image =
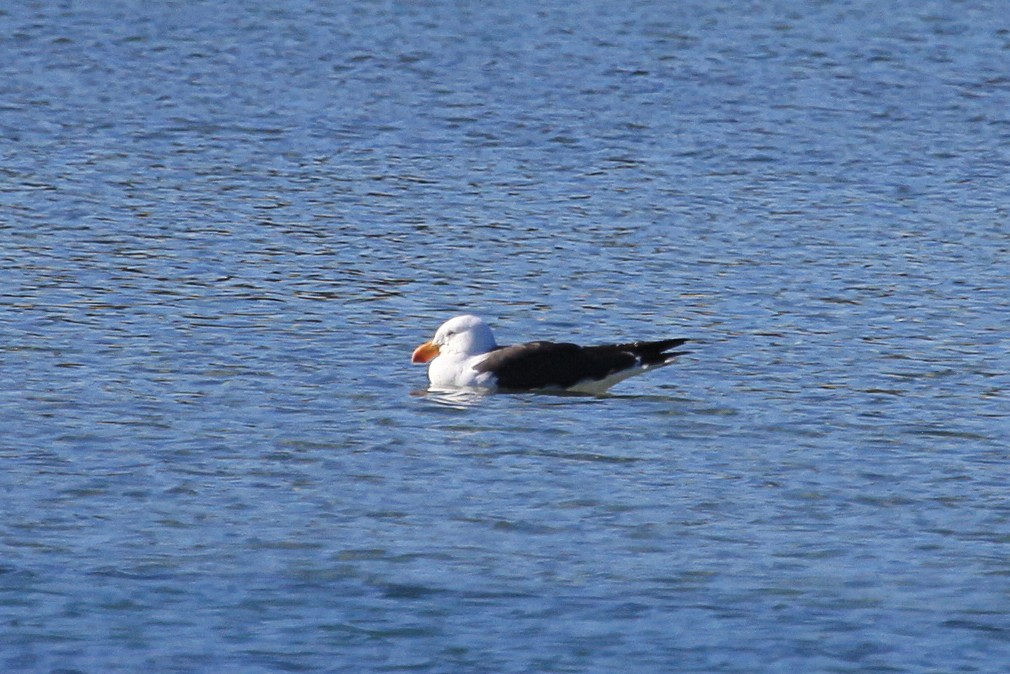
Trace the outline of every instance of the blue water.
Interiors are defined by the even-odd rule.
[[[0,11],[0,591],[0,670],[12,672],[1004,672],[1010,669],[1010,217],[1010,16],[999,2],[794,2],[488,3],[120,2],[7,3]],[[533,395],[433,396],[408,356],[445,319],[464,310],[484,316],[503,343],[539,338],[588,342],[690,336],[693,352],[668,368],[621,384],[607,397]]]

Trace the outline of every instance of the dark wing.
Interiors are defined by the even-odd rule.
[[[611,374],[640,365],[664,364],[678,354],[664,352],[684,343],[683,338],[656,342],[638,342],[629,344],[583,347],[569,343],[535,342],[495,349],[474,368],[479,372],[490,372],[496,376],[498,387],[506,389],[568,388],[584,380],[601,380]]]
[[[633,366],[636,362],[633,354],[612,350],[602,351],[597,347],[591,351],[575,344],[546,342],[534,342],[497,349],[475,367],[478,372],[493,372],[499,388],[510,389],[567,388],[585,379],[601,379],[609,373]]]
[[[624,344],[600,346],[596,347],[587,347],[586,351],[601,350],[615,350],[625,353],[629,353],[636,357],[641,365],[647,367],[669,364],[676,356],[683,355],[688,352],[675,352],[670,350],[681,346],[689,340],[682,338],[677,338],[647,342],[636,342]]]

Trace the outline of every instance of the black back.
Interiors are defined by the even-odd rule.
[[[663,363],[680,354],[665,352],[684,343],[685,338],[652,342],[638,342],[627,344],[584,347],[569,343],[535,342],[499,348],[493,351],[474,368],[479,372],[492,372],[500,388],[509,389],[567,388],[585,380],[600,380],[611,374],[639,365],[655,365]]]

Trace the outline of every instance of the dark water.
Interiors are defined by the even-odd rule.
[[[1010,274],[1010,16],[1001,2],[677,3],[485,3],[131,2],[13,3],[0,10],[0,481],[0,666],[4,671],[451,672],[1003,672],[1010,668]],[[426,395],[424,370],[408,366],[409,352],[449,316],[467,310],[491,320],[502,342],[548,337],[587,342],[688,335],[694,352],[671,368],[619,385],[609,397]]]

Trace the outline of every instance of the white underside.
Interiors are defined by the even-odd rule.
[[[496,387],[495,377],[490,372],[479,373],[474,369],[488,354],[482,354],[475,356],[455,356],[451,354],[442,354],[430,362],[428,373],[432,389],[479,388],[492,389]],[[577,393],[599,395],[604,393],[613,386],[627,379],[668,363],[644,367],[638,366],[614,373],[600,380],[585,380],[565,389],[557,389]]]
[[[488,355],[483,353],[475,356],[465,356],[443,353],[430,362],[428,373],[432,388],[449,388],[460,387],[483,388],[495,388],[494,376],[489,372],[479,373],[473,368]]]
[[[635,367],[630,369],[612,374],[600,380],[585,380],[570,387],[564,390],[572,392],[598,395],[606,392],[609,388],[626,379],[645,372],[647,368]]]

